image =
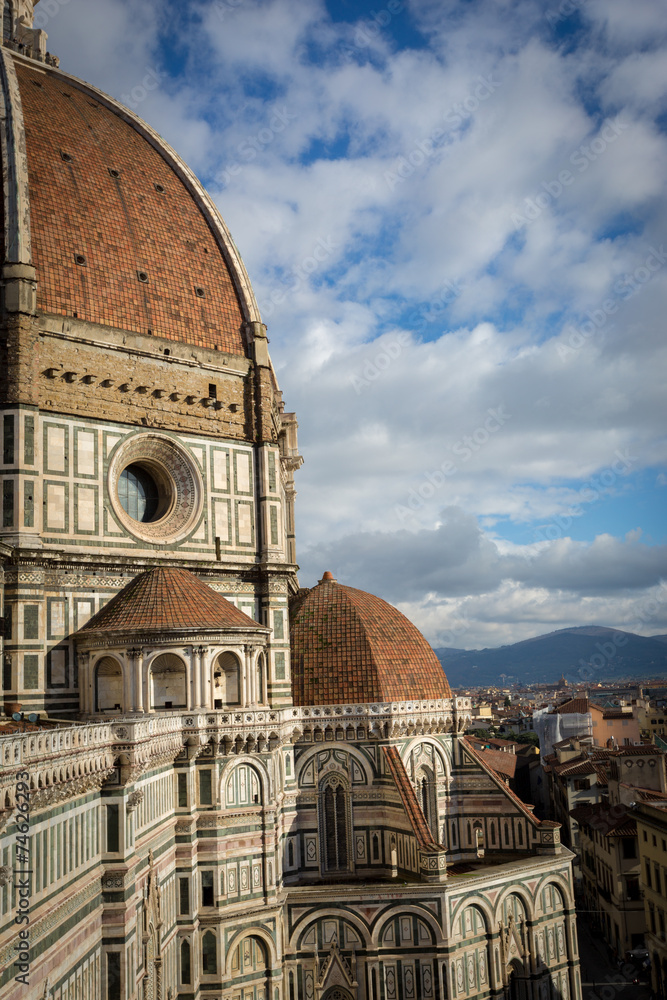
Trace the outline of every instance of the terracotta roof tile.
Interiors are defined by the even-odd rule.
[[[620,837],[636,835],[636,821],[629,811],[629,807],[621,804],[611,805],[607,803],[595,803],[575,807],[569,813],[578,823],[588,824],[604,836]]]
[[[156,568],[136,577],[78,631],[79,636],[95,632],[126,632],[154,630],[218,630],[235,629],[268,631],[187,570],[172,568]]]
[[[445,850],[434,839],[423,812],[419,805],[415,792],[397,748],[393,746],[383,746],[383,751],[387,759],[391,773],[402,800],[406,812],[420,847],[424,850],[436,851]]]
[[[298,598],[291,608],[292,675],[293,698],[296,705],[315,705],[403,701],[422,699],[435,700],[451,697],[451,691],[441,665],[433,650],[415,626],[396,609],[380,598],[325,578],[320,584]]]
[[[524,815],[535,827],[548,826],[556,828],[560,828],[561,824],[545,820],[540,821],[512,789],[509,788],[498,774],[487,762],[484,758],[481,752],[474,747],[467,737],[463,737],[462,741],[470,755],[483,769],[493,780],[506,796],[511,799]]]
[[[164,338],[244,356],[245,352],[242,330],[243,314],[230,273],[217,241],[196,201],[159,151],[127,121],[86,92],[68,83],[66,76],[41,68],[37,70],[16,61],[25,124],[30,189],[32,250],[38,278],[38,308],[43,311]],[[75,261],[75,255],[85,257],[85,267]],[[148,282],[139,281],[138,272],[146,272]]]
[[[587,714],[590,710],[588,698],[574,698],[562,703],[555,708],[555,714]]]
[[[516,755],[505,752],[491,749],[484,749],[476,745],[477,751],[487,763],[491,767],[500,775],[512,779],[514,778],[518,761]]]

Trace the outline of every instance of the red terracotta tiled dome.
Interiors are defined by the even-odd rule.
[[[173,568],[157,568],[141,574],[135,578],[78,631],[79,635],[97,632],[111,632],[126,633],[136,631],[200,630],[217,631],[230,630],[267,630],[235,607],[234,605],[186,570]]]
[[[194,177],[165,142],[134,115],[88,85],[42,65],[38,69],[16,60],[26,139],[33,260],[37,271],[38,307],[42,312],[174,340],[238,355],[246,354],[243,323],[256,318],[247,304],[254,301],[241,260],[212,203]]]
[[[338,584],[328,572],[318,585],[300,596],[292,606],[291,624],[293,701],[297,705],[314,705],[403,701],[418,699],[434,700],[452,697],[449,685],[440,663],[433,650],[415,626],[396,609],[383,600],[360,590]]]

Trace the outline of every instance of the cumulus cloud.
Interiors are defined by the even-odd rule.
[[[665,572],[664,537],[649,490],[664,482],[664,318],[667,281],[664,112],[667,18],[654,0],[587,0],[573,7],[528,0],[468,4],[454,0],[414,0],[384,27],[361,18],[333,22],[321,0],[254,0],[180,4],[130,0],[69,0],[46,27],[65,68],[127,98],[150,66],[161,78],[136,107],[203,174],[245,259],[270,332],[272,357],[290,409],[297,409],[305,464],[298,479],[297,523],[304,582],[311,583],[327,567],[397,603],[434,639],[461,618],[468,622],[461,645],[506,641],[573,623],[627,624]]]

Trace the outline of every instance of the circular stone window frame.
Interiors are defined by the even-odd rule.
[[[203,480],[194,460],[181,445],[166,435],[148,432],[135,434],[118,443],[111,456],[107,477],[108,493],[114,515],[125,530],[140,540],[152,543],[172,543],[180,541],[194,530],[200,519],[203,507]],[[156,517],[152,521],[141,522],[134,519],[124,509],[119,498],[118,487],[121,474],[129,465],[138,465],[149,473],[158,487],[159,499]]]

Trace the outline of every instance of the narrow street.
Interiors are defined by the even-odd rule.
[[[577,921],[582,983],[583,1000],[649,1000],[652,996],[649,973],[643,973],[641,983],[633,983],[634,974],[626,964],[619,965],[602,936],[591,924],[588,914],[578,912]]]

